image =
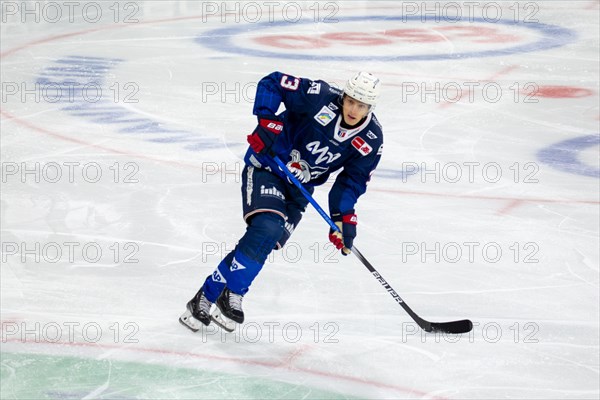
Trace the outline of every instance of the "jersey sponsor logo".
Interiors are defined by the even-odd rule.
[[[325,161],[328,165],[329,164],[342,156],[338,153],[334,154],[330,152],[328,146],[322,147],[319,141],[314,141],[306,144],[306,149],[310,151],[314,155],[318,155],[316,160],[316,164],[319,164]]]
[[[316,82],[312,82],[311,85],[312,86],[308,89],[307,94],[319,94],[321,89],[321,84]]]
[[[281,191],[274,187],[268,188],[266,188],[263,184],[260,189],[260,195],[263,197],[273,197],[285,201],[285,197]]]
[[[365,142],[365,140],[360,137],[357,137],[353,139],[351,143],[353,147],[354,147],[364,156],[368,155],[372,150],[373,150],[371,146]]]
[[[367,137],[371,139],[377,139],[377,135],[370,130],[367,133]]]
[[[334,102],[330,102],[328,106],[327,107],[332,110],[334,111],[338,110],[338,107],[334,104],[332,103]]]
[[[382,155],[383,149],[383,145],[381,145],[378,150],[377,153],[377,155]]]
[[[331,110],[325,106],[323,106],[321,110],[314,117],[317,122],[323,126],[327,125],[335,118],[336,114]]]

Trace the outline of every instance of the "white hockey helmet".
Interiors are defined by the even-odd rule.
[[[379,97],[381,84],[379,79],[369,72],[360,71],[348,80],[344,89],[344,94],[345,94],[359,101],[367,104],[374,108]]]

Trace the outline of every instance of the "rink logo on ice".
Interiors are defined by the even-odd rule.
[[[201,151],[240,145],[236,144],[229,145],[217,139],[182,129],[171,127],[164,123],[125,107],[121,103],[138,103],[133,97],[139,90],[137,83],[129,82],[125,86],[109,81],[109,77],[114,76],[113,69],[120,66],[126,60],[83,56],[67,56],[57,60],[41,72],[35,83],[36,91],[41,91],[45,101],[61,105],[61,110],[74,117],[81,118],[93,123],[105,126],[114,126],[116,133],[131,135],[144,135],[142,140],[154,143],[177,143],[183,145],[184,150]],[[134,90],[123,98],[122,89]],[[17,90],[11,86],[10,90]]]
[[[600,134],[593,134],[578,137],[556,143],[539,151],[537,156],[540,161],[545,164],[562,171],[573,174],[591,177],[600,178],[600,169],[598,166],[598,146],[600,146]],[[597,164],[592,166],[587,162]]]
[[[238,37],[246,33],[249,26],[242,24],[206,31],[195,39],[196,43],[216,51],[258,57],[301,60],[354,62],[359,61],[382,61],[386,62],[413,61],[460,60],[468,58],[504,57],[508,55],[541,51],[560,47],[574,42],[577,37],[576,31],[555,25],[540,23],[531,18],[502,19],[502,10],[498,9],[500,14],[480,17],[471,16],[466,20],[460,19],[446,20],[434,15],[387,15],[359,16],[340,18],[331,32],[322,33],[320,29],[314,29],[314,21],[309,20],[287,21],[276,21],[253,24],[252,29],[257,35],[250,46],[245,45],[246,41],[239,41]],[[280,33],[291,28],[293,23],[294,36]],[[452,51],[448,52],[448,41],[452,42]],[[355,50],[351,53],[360,55],[349,55],[349,48]],[[370,28],[374,25],[378,27],[376,31]]]

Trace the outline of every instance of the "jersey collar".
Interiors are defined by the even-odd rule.
[[[349,129],[341,127],[341,123],[343,118],[342,114],[339,115],[336,122],[334,134],[334,139],[339,142],[343,142],[355,136],[360,132],[366,127],[368,126],[370,122],[372,117],[372,113],[369,113],[362,124],[354,128]]]

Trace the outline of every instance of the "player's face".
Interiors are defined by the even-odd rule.
[[[371,107],[367,104],[354,99],[348,96],[343,96],[343,107],[342,107],[344,122],[349,125],[353,126],[359,123],[368,113]]]

